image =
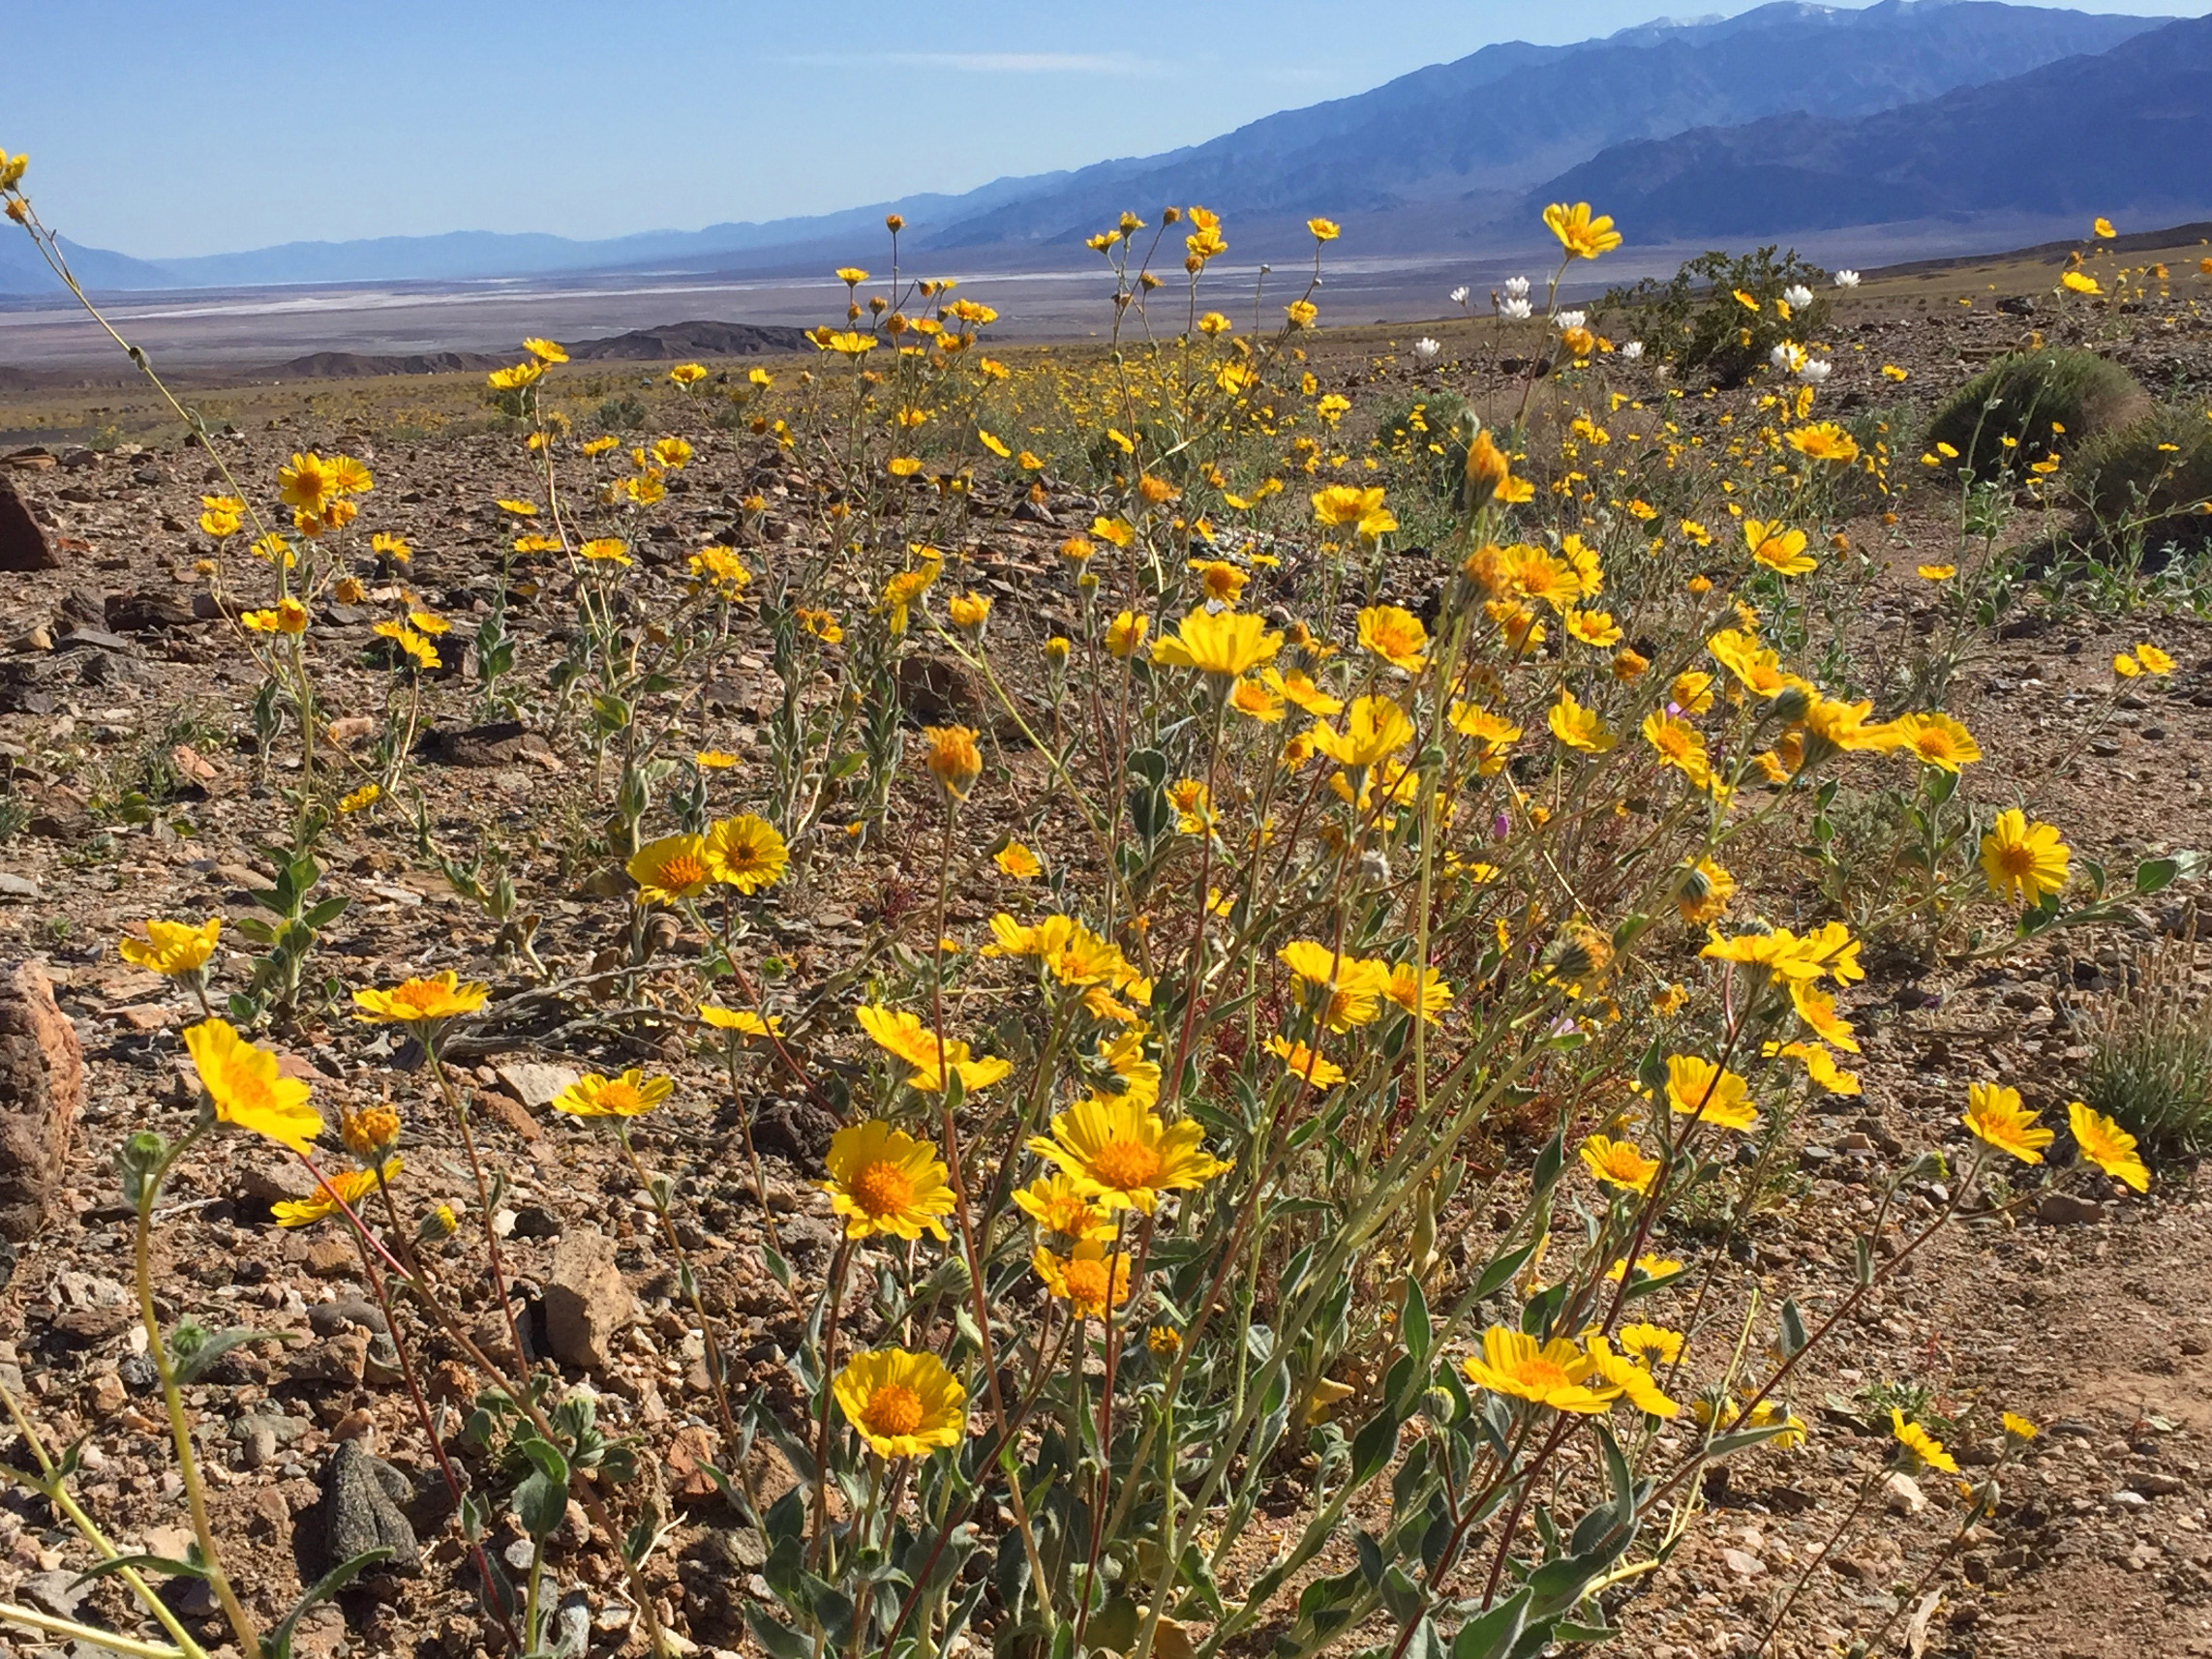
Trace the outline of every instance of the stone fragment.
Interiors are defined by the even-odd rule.
[[[23,1242],[38,1234],[60,1189],[72,1132],[85,1097],[85,1076],[80,1043],[71,1023],[58,1010],[48,981],[34,963],[0,964],[0,1238]]]
[[[421,1571],[420,1550],[413,1529],[402,1508],[413,1495],[409,1482],[395,1469],[370,1454],[358,1438],[339,1441],[323,1470],[320,1512],[321,1535],[327,1565],[335,1566],[379,1546],[393,1553],[371,1573],[412,1577]]]
[[[544,1296],[546,1338],[556,1358],[593,1372],[604,1371],[610,1362],[613,1337],[631,1317],[635,1302],[617,1263],[614,1241],[594,1230],[575,1227],[566,1233],[555,1250]]]
[[[21,498],[8,484],[0,481],[0,572],[33,572],[62,568],[63,560],[47,540],[44,530]]]

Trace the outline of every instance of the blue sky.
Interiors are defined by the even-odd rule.
[[[969,0],[947,9],[849,0],[838,6],[657,0],[327,0],[312,6],[258,0],[35,0],[11,9],[0,147],[32,154],[31,189],[47,220],[76,241],[150,257],[228,251],[284,241],[477,229],[548,231],[589,237],[811,212],[1175,147],[1275,110],[1344,95],[1503,39],[1563,44],[1651,19],[1665,0],[1183,0],[1166,7]],[[2203,0],[2079,0],[2081,10],[2188,15]],[[1682,12],[1747,11],[1750,0],[1690,0]]]

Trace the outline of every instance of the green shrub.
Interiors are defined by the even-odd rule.
[[[1958,453],[1954,465],[1985,479],[2009,468],[2017,470],[2051,454],[2079,448],[2086,440],[2136,420],[2149,407],[2145,392],[2127,369],[2086,348],[2048,347],[2001,357],[1969,380],[1935,413],[1925,436],[1930,451],[1945,443]]]
[[[2090,439],[2076,451],[2068,468],[2077,501],[2089,517],[2100,539],[2131,538],[2155,546],[2166,541],[2198,542],[2212,532],[2212,516],[2198,511],[2212,497],[2212,427],[2194,407],[2168,407]]]
[[[622,395],[608,398],[599,405],[594,415],[595,424],[605,433],[634,432],[645,427],[649,419],[649,411],[635,396]]]
[[[1439,503],[1455,504],[1463,482],[1468,447],[1461,425],[1469,407],[1464,398],[1446,389],[1411,396],[1386,408],[1377,424],[1377,443],[1413,477],[1427,480]]]
[[[1627,323],[1612,324],[1611,314],[1630,310],[1648,355],[1671,364],[1679,372],[1703,369],[1724,387],[1738,385],[1767,364],[1773,347],[1786,340],[1802,345],[1818,337],[1830,317],[1829,274],[1792,252],[1777,257],[1773,244],[1736,257],[1714,251],[1685,262],[1666,284],[1648,278],[1633,287],[1610,289],[1597,308],[1617,334]],[[1803,286],[1816,295],[1812,302],[1784,320],[1775,303],[1791,286]],[[1743,294],[1758,302],[1756,313],[1736,297]]]
[[[2105,998],[2089,1032],[2092,1056],[2080,1079],[2084,1102],[2119,1123],[2151,1152],[2193,1156],[2212,1146],[2212,1014],[2193,987],[2194,941],[2167,940],[2141,952],[2132,983]]]

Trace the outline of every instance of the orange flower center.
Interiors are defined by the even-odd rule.
[[[1538,1356],[1528,1359],[1515,1368],[1511,1373],[1515,1381],[1531,1390],[1549,1391],[1572,1386],[1572,1379],[1561,1366],[1552,1360]]]
[[[631,1115],[642,1109],[642,1097],[636,1088],[624,1081],[615,1080],[609,1082],[600,1093],[598,1103],[606,1110],[624,1115]]]
[[[665,860],[661,867],[659,885],[671,890],[703,884],[707,879],[707,871],[703,860],[687,853],[678,853]]]
[[[1070,1261],[1063,1272],[1070,1301],[1079,1307],[1104,1311],[1108,1305],[1109,1285],[1107,1265],[1104,1260],[1079,1259]]]
[[[923,1402],[914,1390],[902,1384],[885,1383],[872,1390],[862,1414],[864,1426],[870,1433],[882,1436],[913,1435],[920,1428],[924,1416]]]
[[[853,1179],[850,1190],[859,1206],[871,1217],[880,1217],[902,1210],[912,1202],[914,1186],[906,1173],[896,1165],[885,1161],[877,1161],[863,1167]]]
[[[2027,843],[2000,844],[1996,851],[1996,862],[2006,875],[2016,878],[2028,877],[2035,873],[2038,860],[2035,849]]]
[[[1090,1161],[1092,1176],[1106,1187],[1124,1191],[1152,1187],[1163,1170],[1163,1159],[1156,1148],[1138,1141],[1117,1140],[1101,1147]]]

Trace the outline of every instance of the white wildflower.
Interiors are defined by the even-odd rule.
[[[1553,319],[1555,327],[1562,333],[1585,327],[1587,320],[1586,313],[1578,310],[1559,312]]]
[[[1833,364],[1827,360],[1807,360],[1798,368],[1797,375],[1802,381],[1815,385],[1826,382],[1833,371]]]
[[[1463,285],[1453,289],[1448,296],[1452,304],[1464,307],[1470,298],[1470,291],[1469,287]]]
[[[1416,361],[1424,366],[1434,361],[1441,351],[1441,345],[1433,338],[1424,337],[1413,342],[1411,349]]]
[[[1526,276],[1518,276],[1507,281],[1503,286],[1503,290],[1507,297],[1515,299],[1526,299],[1530,294],[1530,282]]]
[[[1849,288],[1859,287],[1861,280],[1861,275],[1858,271],[1850,269],[1838,270],[1834,275],[1833,281],[1838,287]]]
[[[1515,298],[1507,297],[1499,302],[1498,310],[1500,317],[1513,320],[1527,320],[1532,314],[1532,303],[1525,298]]]
[[[1785,289],[1782,297],[1794,311],[1802,311],[1812,304],[1814,296],[1809,288],[1801,284],[1791,286]]]
[[[1625,361],[1633,362],[1640,360],[1644,353],[1645,347],[1642,342],[1633,340],[1624,344],[1620,349],[1620,355]]]

